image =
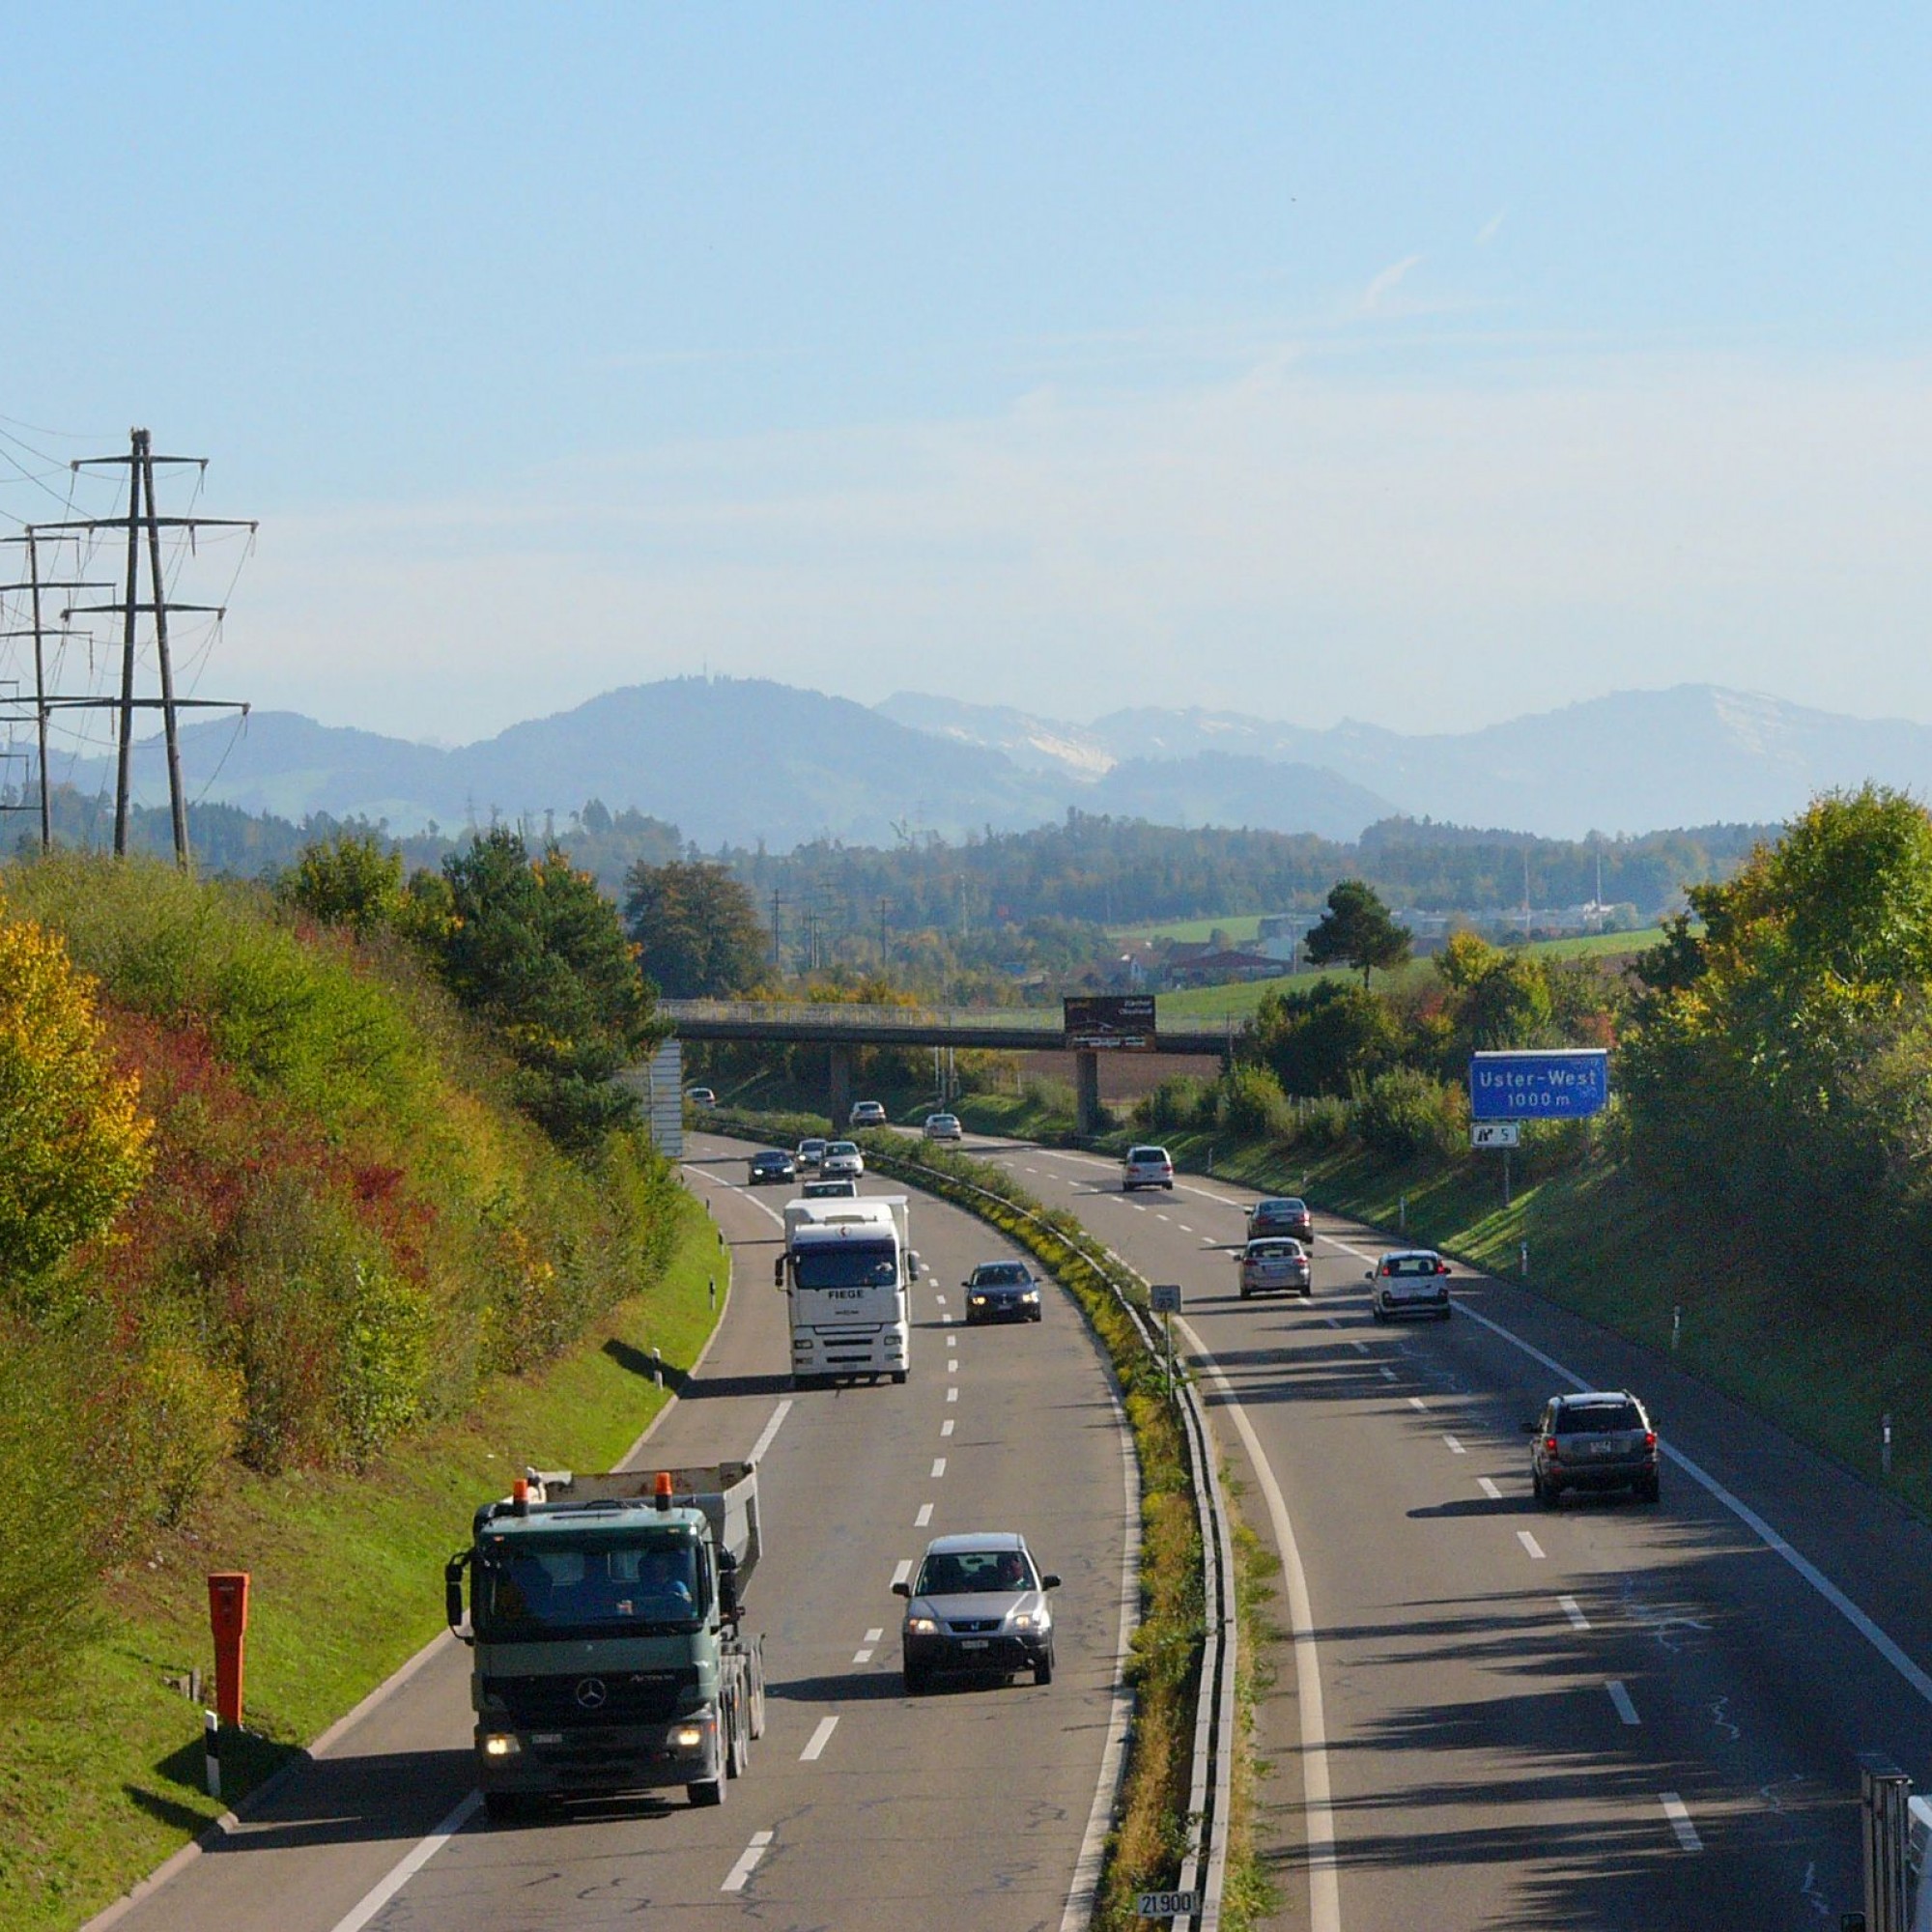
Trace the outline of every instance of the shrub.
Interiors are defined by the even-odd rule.
[[[1195,1123],[1204,1096],[1211,1109],[1213,1101],[1211,1086],[1196,1078],[1174,1074],[1162,1080],[1137,1102],[1133,1110],[1134,1121],[1140,1129],[1151,1133],[1176,1130]]]
[[[1311,1151],[1331,1150],[1342,1146],[1349,1140],[1351,1129],[1351,1115],[1350,1103],[1338,1096],[1324,1095],[1313,1099],[1291,1102],[1288,1122],[1279,1138],[1285,1148]]]
[[[1359,1086],[1349,1110],[1353,1133],[1368,1148],[1386,1156],[1401,1159],[1426,1154],[1449,1156],[1462,1152],[1467,1136],[1465,1102],[1460,1089],[1442,1084],[1412,1068],[1393,1068]]]
[[[1288,1101],[1273,1074],[1264,1067],[1237,1065],[1225,1074],[1214,1090],[1217,1127],[1247,1138],[1259,1138],[1280,1134],[1289,1127],[1292,1118]]]

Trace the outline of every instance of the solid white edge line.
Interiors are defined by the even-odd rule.
[[[1094,1917],[1108,1837],[1124,1766],[1126,1743],[1134,1707],[1134,1695],[1123,1675],[1139,1612],[1142,1504],[1137,1457],[1116,1378],[1101,1358],[1122,1456],[1123,1505],[1123,1536],[1114,1671],[1107,1732],[1094,1800],[1076,1860],[1059,1932],[1085,1932]]]
[[[1666,1442],[1659,1444],[1663,1457],[1673,1463],[1756,1535],[1768,1548],[1780,1557],[1861,1634],[1895,1669],[1928,1705],[1932,1705],[1932,1676],[1914,1662],[1908,1655],[1812,1563],[1798,1552],[1767,1521],[1689,1457]],[[1580,1391],[1591,1386],[1566,1367],[1464,1302],[1462,1312]]]
[[[1249,1455],[1265,1500],[1287,1581],[1294,1651],[1308,1865],[1311,1932],[1340,1932],[1341,1920],[1333,1813],[1320,1662],[1311,1599],[1292,1522],[1281,1489],[1250,1420],[1226,1375],[1184,1318],[1176,1321],[1191,1349],[1222,1392],[1226,1408]]]
[[[774,1411],[753,1446],[747,1460],[755,1464],[760,1461],[768,1449],[793,1406],[793,1399],[788,1397],[780,1400],[776,1406]]]
[[[800,1762],[812,1762],[818,1760],[840,1720],[838,1715],[832,1715],[821,1719],[800,1755]]]
[[[430,1834],[419,1841],[351,1911],[336,1922],[331,1932],[360,1932],[429,1861],[461,1832],[483,1804],[482,1791],[472,1789]]]

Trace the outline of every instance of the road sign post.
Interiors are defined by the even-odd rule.
[[[1172,1399],[1176,1389],[1172,1321],[1175,1314],[1182,1311],[1182,1292],[1179,1284],[1150,1284],[1150,1305],[1151,1312],[1163,1317],[1169,1394]]]

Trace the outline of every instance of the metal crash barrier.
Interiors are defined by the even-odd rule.
[[[1927,1865],[1932,1862],[1932,1802],[1912,1796],[1912,1778],[1886,1757],[1872,1752],[1861,1757],[1861,1826],[1864,1910],[1840,1917],[1841,1932],[1932,1932],[1932,1882],[1926,1882]]]

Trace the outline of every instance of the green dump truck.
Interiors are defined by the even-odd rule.
[[[503,1819],[536,1801],[683,1787],[694,1804],[719,1804],[765,1725],[763,1643],[742,1633],[743,1591],[759,1558],[760,1535],[755,1467],[748,1463],[589,1475],[531,1470],[509,1498],[477,1509],[470,1545],[445,1566],[446,1613],[453,1632],[471,1647],[477,1772],[489,1815]]]

